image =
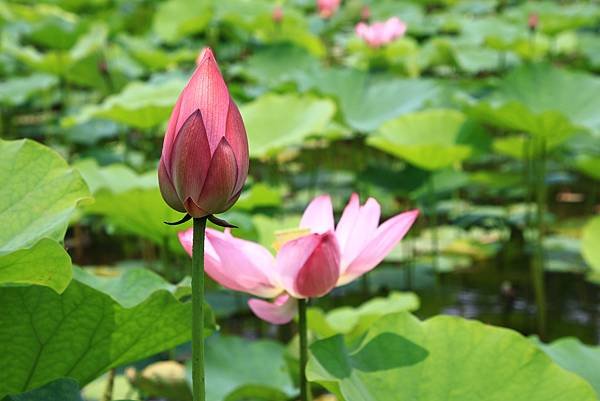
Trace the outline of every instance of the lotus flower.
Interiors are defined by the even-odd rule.
[[[418,211],[414,210],[397,215],[379,225],[380,207],[375,199],[369,198],[364,205],[360,205],[358,195],[353,193],[335,229],[331,198],[327,195],[318,196],[307,207],[302,217],[299,229],[283,243],[276,257],[259,244],[233,237],[229,231],[221,232],[208,229],[206,235],[206,258],[205,271],[216,281],[227,288],[248,293],[263,298],[275,298],[274,302],[258,299],[250,299],[249,306],[258,317],[274,324],[285,324],[295,317],[297,306],[296,298],[308,298],[325,295],[335,287],[347,284],[376,267],[406,234],[418,215]],[[191,254],[193,234],[192,229],[179,233],[180,241],[187,252]]]
[[[196,218],[207,216],[225,211],[233,205],[239,196],[247,176],[249,164],[248,143],[243,121],[239,111],[231,97],[212,52],[209,48],[205,48],[200,55],[197,67],[188,83],[180,95],[171,114],[164,140],[158,173],[160,191],[166,203],[172,208]]]
[[[281,5],[276,5],[273,10],[272,13],[272,20],[276,23],[280,23],[282,22],[284,17],[284,13],[283,9]]]
[[[528,26],[531,32],[536,31],[539,24],[539,17],[537,13],[533,13],[529,15],[528,20]]]
[[[356,35],[364,40],[371,47],[376,48],[389,43],[399,37],[403,36],[407,29],[407,25],[397,17],[393,17],[383,22],[374,22],[373,24],[369,25],[363,22],[358,23],[355,28]]]
[[[319,13],[320,17],[326,19],[332,17],[336,12],[340,6],[341,0],[317,0],[317,6]]]

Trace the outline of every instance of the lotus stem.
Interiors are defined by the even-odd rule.
[[[205,396],[204,350],[204,247],[206,223],[207,217],[193,218],[192,279],[192,379],[193,401],[205,401]]]
[[[312,398],[308,382],[306,378],[306,368],[308,357],[307,324],[307,318],[306,313],[307,303],[307,299],[299,299],[298,302],[299,326],[300,354],[300,365],[299,370],[300,378],[299,382],[300,388],[300,401],[311,401]]]
[[[113,396],[113,391],[116,372],[116,368],[112,368],[114,369],[109,370],[107,377],[107,381],[104,393],[102,397],[102,401],[111,401]]]
[[[544,230],[544,218],[546,206],[547,194],[545,181],[546,171],[546,147],[544,139],[540,138],[537,142],[536,156],[535,181],[537,210],[536,211],[536,242],[534,246],[534,253],[533,257],[532,270],[534,290],[537,309],[537,317],[538,331],[541,338],[545,338],[546,328],[546,307],[544,275],[544,252],[543,248]]]

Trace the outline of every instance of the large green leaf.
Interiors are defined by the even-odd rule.
[[[154,15],[153,30],[160,38],[167,42],[172,43],[176,42],[188,36],[202,31],[209,22],[212,16],[211,7],[212,2],[198,2],[186,0],[169,0],[159,4],[157,11]]]
[[[69,256],[61,245],[50,239],[43,239],[30,248],[23,249],[4,255],[0,256],[0,285],[12,283],[15,284],[34,284],[47,286],[60,293],[65,290],[71,279],[71,261]]]
[[[463,139],[469,135],[468,131],[480,131],[466,122],[466,118],[462,113],[452,110],[430,110],[406,115],[384,123],[376,133],[368,138],[369,144],[384,151],[406,159],[411,163],[423,169],[432,170],[449,167],[468,158],[472,154],[472,149],[468,142]]]
[[[76,380],[68,378],[63,378],[51,382],[39,388],[20,394],[8,397],[8,401],[84,401],[81,394],[79,385]]]
[[[386,76],[370,75],[357,70],[340,70],[331,69],[323,71],[315,77],[312,87],[319,92],[334,96],[338,100],[342,114],[347,124],[354,129],[359,131],[368,132],[377,128],[384,122],[409,112],[422,108],[426,102],[434,98],[438,93],[438,86],[432,81],[417,79],[399,79]]]
[[[582,236],[582,250],[583,256],[586,261],[592,268],[596,274],[600,274],[600,247],[598,246],[600,238],[600,215],[587,222],[583,229]]]
[[[502,401],[506,400],[521,401],[596,401],[596,394],[590,385],[575,375],[562,369],[527,339],[513,331],[455,317],[439,316],[422,322],[406,312],[387,316],[377,321],[361,340],[356,348],[350,349],[345,344],[341,335],[314,342],[310,348],[311,356],[307,370],[309,380],[321,383],[348,401],[376,400],[381,401],[454,401]]]
[[[149,189],[158,187],[157,174],[155,170],[140,175],[126,165],[120,164],[112,164],[101,168],[94,159],[85,159],[74,164],[73,167],[77,168],[83,177],[91,191],[94,194],[103,189],[105,189],[113,193],[121,193],[136,188]]]
[[[161,246],[167,241],[175,249],[182,249],[178,243],[177,232],[186,229],[190,224],[175,227],[167,225],[163,222],[173,222],[181,219],[182,214],[168,207],[162,198],[158,188],[151,189],[134,189],[119,193],[112,193],[105,190],[99,192],[96,196],[96,202],[85,209],[87,213],[102,215],[120,231],[142,237],[150,240]]]
[[[104,118],[131,126],[143,129],[151,128],[167,121],[178,96],[186,83],[180,79],[170,79],[157,82],[142,83],[138,82],[133,82],[127,85],[120,93],[110,96],[102,104],[86,106],[75,116],[66,117],[63,123],[67,126],[85,122],[93,118]]]
[[[111,368],[132,362],[171,348],[190,339],[191,315],[191,303],[180,303],[171,292],[153,286],[145,287],[149,280],[133,280],[125,276],[119,276],[129,284],[112,282],[111,291],[124,290],[134,293],[136,297],[128,295],[123,298],[130,307],[126,307],[104,292],[105,283],[85,280],[97,289],[73,279],[65,291],[59,295],[47,288],[38,286],[0,288],[0,303],[3,309],[0,318],[0,364],[11,367],[0,372],[0,399],[5,395],[18,393],[39,387],[53,380],[63,377],[74,378],[83,386]],[[207,333],[215,327],[212,313],[208,312],[206,318]],[[133,298],[140,302],[133,306]]]
[[[31,246],[41,239],[46,237],[59,241],[63,239],[70,216],[79,202],[89,196],[87,186],[77,171],[69,167],[59,155],[45,146],[29,140],[9,141],[0,140],[0,208],[0,255],[25,247]]]
[[[26,77],[15,77],[0,83],[0,104],[11,106],[20,106],[35,96],[39,96],[48,92],[55,87],[58,82],[57,78],[51,75],[45,74],[33,74]]]
[[[545,344],[536,339],[534,340],[537,345],[557,363],[564,368],[575,373],[588,381],[594,387],[600,399],[600,347],[594,347],[586,345],[576,338],[569,337],[557,340],[549,344]]]
[[[63,292],[71,279],[71,262],[68,254],[59,243],[63,238],[71,215],[79,202],[88,197],[87,187],[78,172],[70,168],[58,154],[42,145],[28,140],[14,141],[0,141],[0,180],[3,184],[0,188],[0,224],[3,228],[0,234],[0,283],[34,284],[47,286],[58,292]]]
[[[600,91],[600,79],[587,74],[567,71],[541,64],[533,64],[520,67],[509,74],[502,80],[496,92],[487,100],[472,108],[478,116],[494,124],[512,129],[523,130],[532,134],[546,137],[547,141],[554,144],[561,142],[580,127],[584,127],[594,132],[600,131],[600,117],[596,111],[600,108],[600,100],[596,94]]]
[[[344,334],[350,337],[355,337],[368,329],[373,323],[384,315],[393,313],[418,310],[419,304],[419,299],[414,293],[406,293],[392,292],[385,298],[379,297],[371,299],[360,306],[356,308],[346,306],[337,308],[325,313],[320,308],[309,308],[307,312],[309,325],[309,329],[317,334],[321,337],[328,337],[337,334]]]
[[[285,359],[285,347],[279,343],[268,340],[251,341],[237,337],[218,336],[209,338],[206,345],[205,367],[207,388],[206,401],[232,401],[254,399],[278,401],[287,400],[296,395],[297,391],[288,372]],[[188,368],[188,377],[191,381],[191,369]]]
[[[267,94],[242,107],[241,111],[249,138],[251,156],[256,157],[264,156],[276,150],[284,147],[301,145],[306,136],[321,134],[335,113],[335,105],[331,100],[291,94],[283,95]]]

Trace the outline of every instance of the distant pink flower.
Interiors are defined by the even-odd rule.
[[[340,6],[341,0],[317,0],[317,6],[319,13],[320,17],[326,19],[332,17],[336,12]]]
[[[282,9],[281,5],[276,5],[272,13],[272,20],[276,23],[281,23],[284,17],[283,7]]]
[[[306,230],[307,235],[285,242],[275,257],[264,247],[256,243],[233,237],[228,230],[223,233],[208,228],[206,235],[205,268],[208,275],[227,288],[265,298],[275,298],[274,302],[258,299],[250,299],[249,305],[253,312],[262,319],[275,324],[283,324],[289,322],[297,312],[297,299],[323,296],[337,286],[347,284],[376,267],[405,235],[418,216],[418,211],[414,210],[397,215],[379,225],[380,207],[376,199],[370,198],[361,206],[357,195],[353,193],[335,229],[331,198],[327,195],[318,196],[307,206],[300,223],[300,229]],[[179,234],[179,240],[191,256],[193,233],[190,229]]]
[[[369,20],[371,16],[371,12],[369,7],[368,5],[364,5],[361,10],[361,14],[360,14],[362,22],[363,21],[367,21]]]
[[[370,46],[376,48],[389,43],[405,34],[407,27],[407,25],[397,17],[393,17],[383,22],[375,22],[370,25],[363,22],[358,23],[355,28],[356,35],[361,38]]]
[[[528,26],[531,31],[535,31],[537,28],[539,24],[539,17],[537,13],[533,13],[529,15],[528,20]]]

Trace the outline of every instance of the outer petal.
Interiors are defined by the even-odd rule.
[[[181,212],[185,212],[186,210],[183,204],[179,198],[165,167],[163,158],[159,161],[158,176],[159,186],[161,194],[166,203],[172,208],[176,210]]]
[[[342,275],[345,270],[364,249],[375,234],[379,225],[380,211],[380,205],[375,199],[369,198],[363,207],[359,207],[358,213],[355,211],[356,206],[352,197],[347,208],[350,208],[347,214],[347,218],[342,217],[337,228],[336,235],[339,235],[340,241],[344,245],[340,245],[342,261]]]
[[[377,266],[393,248],[405,235],[413,224],[419,214],[419,210],[413,210],[398,215],[388,220],[381,225],[372,239],[356,258],[346,269],[338,281],[338,285],[342,285],[348,283]]]
[[[273,303],[264,300],[256,299],[251,299],[248,301],[248,305],[255,315],[262,319],[271,323],[279,325],[289,323],[297,313],[297,300],[286,294],[283,294],[275,299]]]
[[[230,98],[229,110],[227,118],[225,137],[232,148],[236,159],[238,174],[235,188],[233,192],[236,193],[240,192],[246,180],[249,167],[249,154],[248,141],[242,117],[235,103]]]
[[[209,48],[205,48],[202,53],[200,58],[199,63],[190,80],[180,96],[181,100],[179,116],[176,130],[178,132],[184,121],[197,109],[200,109],[203,117],[211,153],[214,153],[221,139],[225,134],[226,121],[229,108],[230,95],[227,88],[213,54]]]
[[[324,234],[311,234],[285,243],[278,254],[275,263],[281,279],[281,283],[287,292],[295,298],[307,298],[323,296],[334,288],[340,273],[339,265],[340,259],[339,248],[335,236],[331,231]]]
[[[205,181],[199,196],[194,199],[196,204],[202,209],[206,211],[210,214],[217,214],[225,211],[231,206],[230,201],[234,192],[238,174],[238,169],[234,151],[224,136],[220,142],[212,158]]]
[[[300,228],[310,229],[314,233],[324,233],[334,229],[334,224],[333,209],[331,199],[329,195],[321,195],[312,200],[305,210],[300,223]]]
[[[208,275],[225,287],[233,290],[245,292],[258,296],[267,297],[272,297],[282,292],[282,288],[277,283],[276,272],[274,268],[274,259],[270,252],[258,244],[233,237],[228,231],[224,233],[211,229],[207,229],[205,247],[205,269]],[[193,229],[179,233],[179,238],[185,250],[191,255],[192,251]]]
[[[161,157],[164,161],[167,172],[170,174],[171,164],[171,154],[173,146],[177,133],[176,129],[179,117],[181,100],[181,95],[177,101],[173,109],[169,120],[168,125],[163,142],[162,155]]]
[[[179,198],[184,201],[184,207],[186,198],[197,199],[201,192],[209,169],[210,159],[210,153],[202,116],[200,111],[198,110],[191,114],[181,129],[177,136],[172,150],[171,159],[171,178]],[[188,213],[195,217],[202,217],[197,215],[188,209]]]

